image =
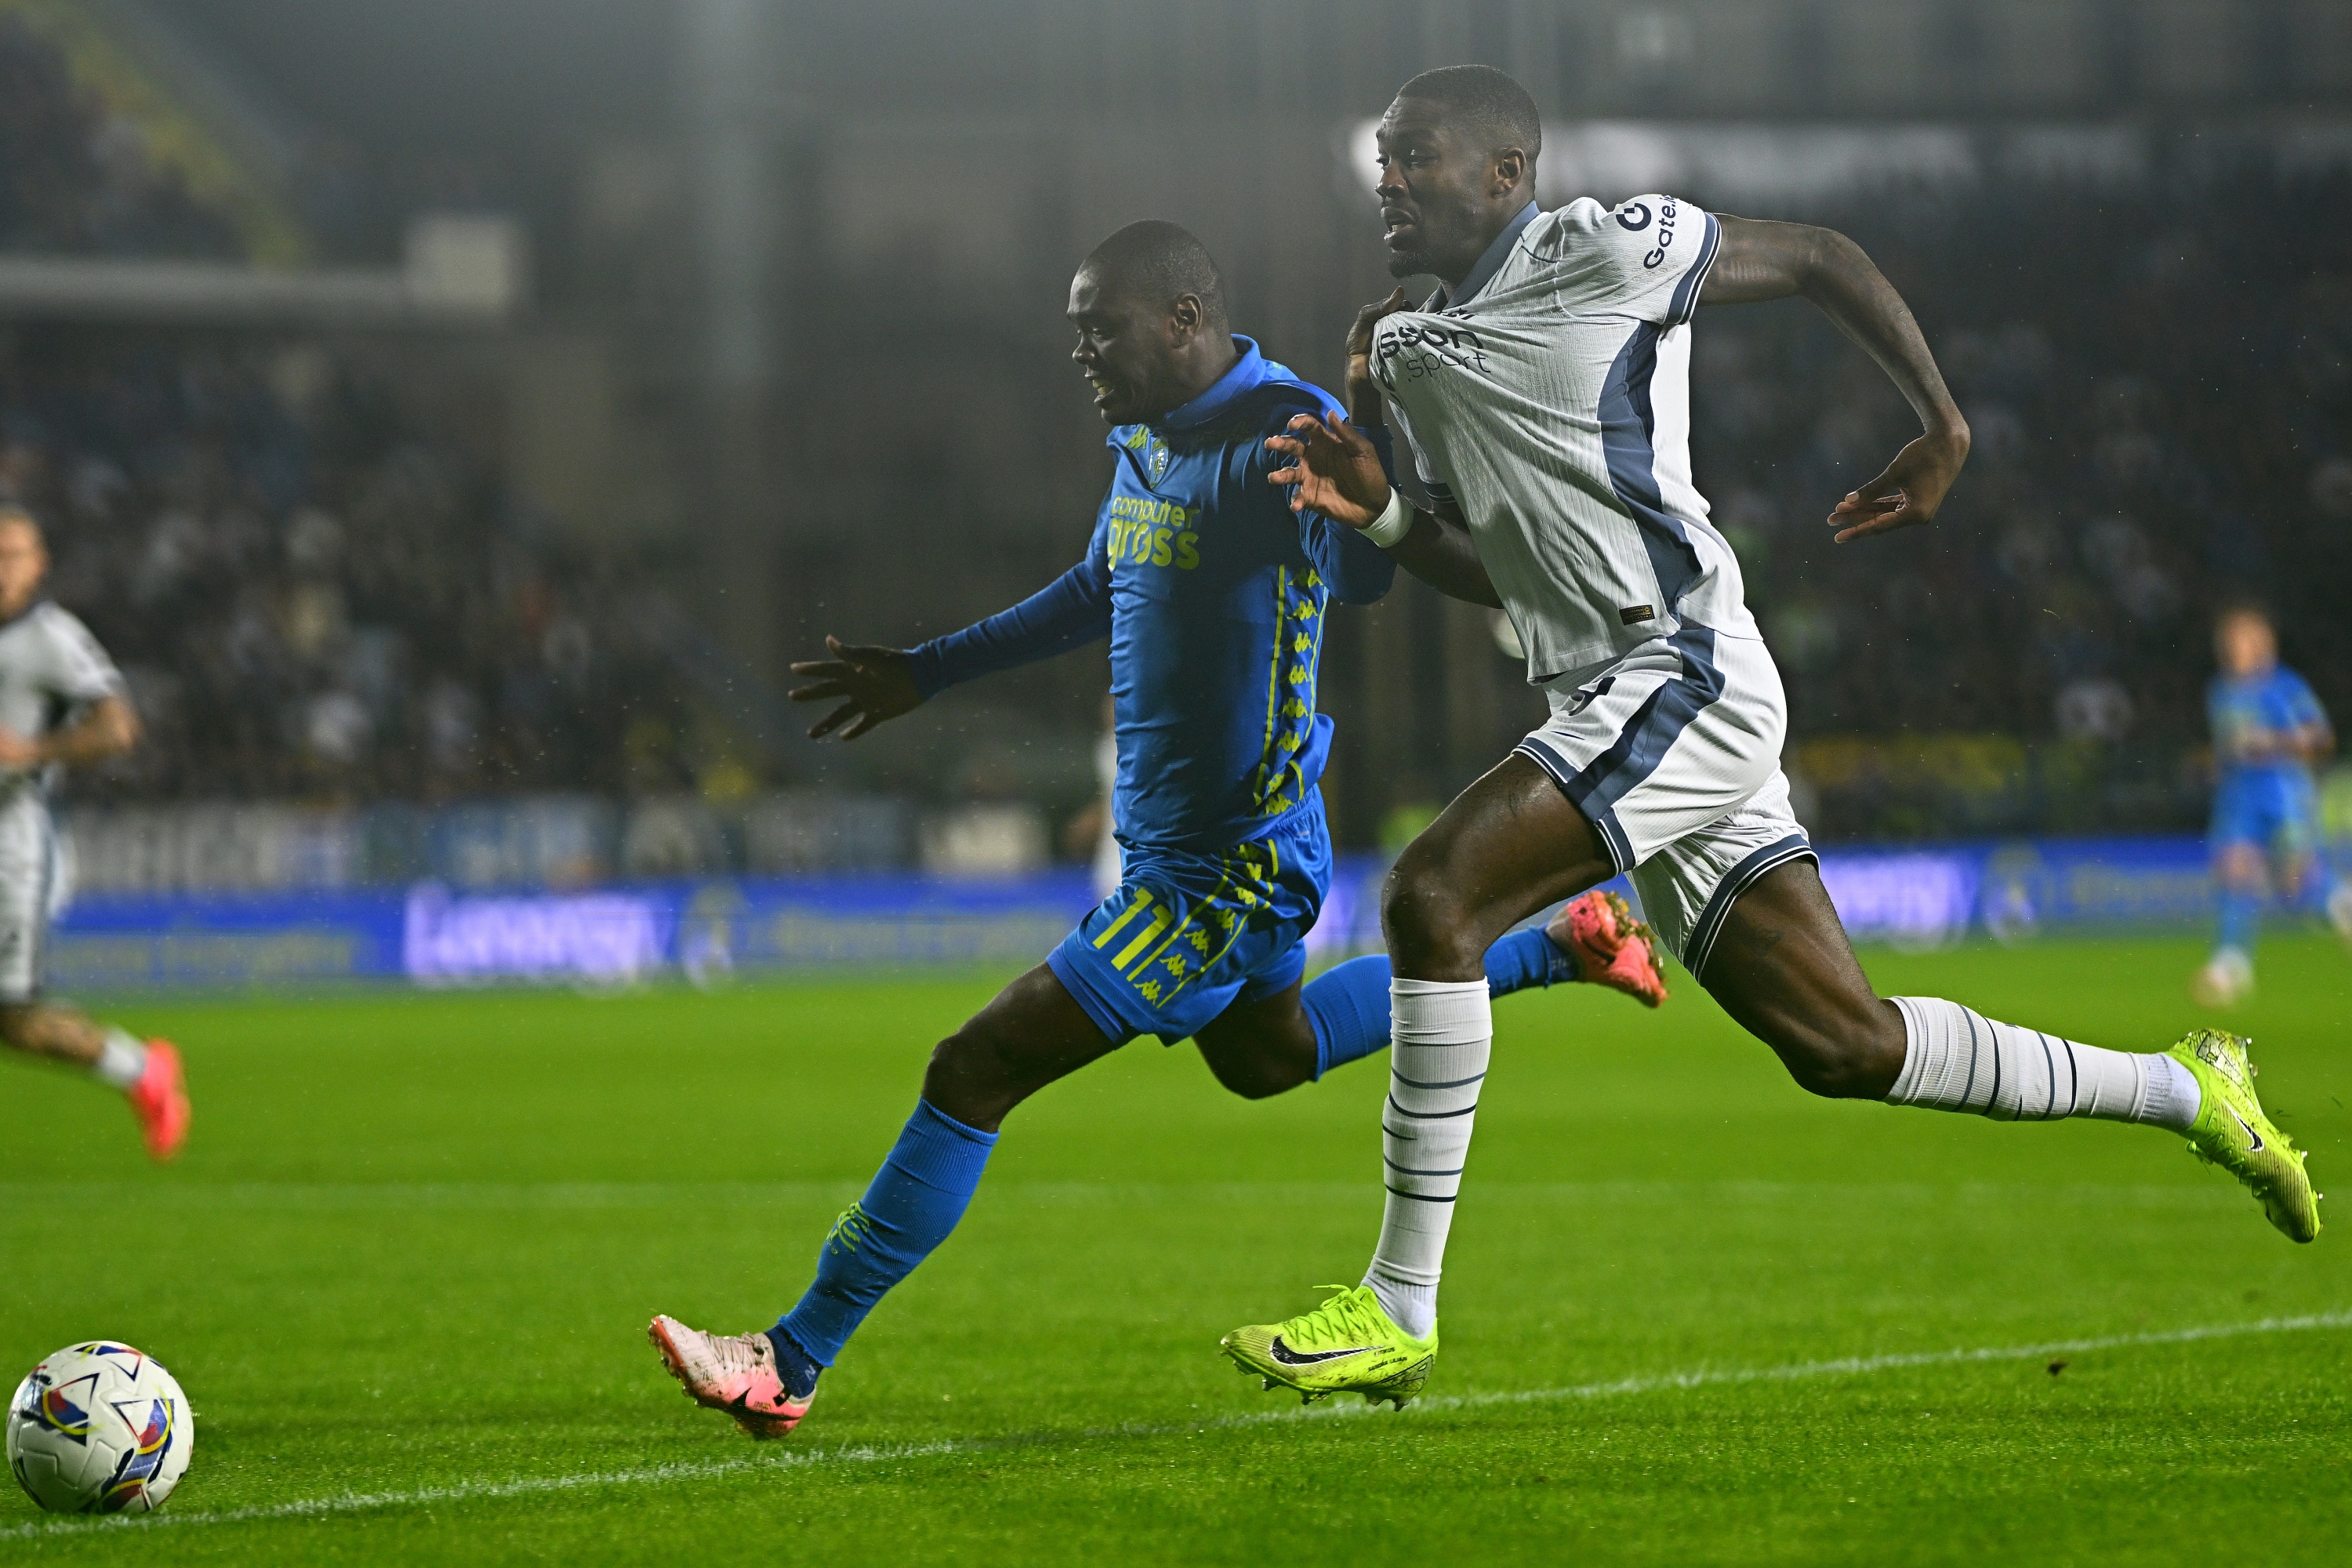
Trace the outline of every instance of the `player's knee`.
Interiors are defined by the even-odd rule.
[[[973,1018],[933,1047],[926,1082],[951,1082],[971,1089],[992,1090],[1005,1088],[1013,1077],[1008,1045],[983,1018]]]
[[[1212,1059],[1209,1064],[1213,1076],[1224,1089],[1244,1100],[1258,1100],[1277,1095],[1296,1086],[1299,1079],[1297,1074],[1282,1070],[1276,1064],[1261,1059],[1252,1059],[1240,1061]]]
[[[1410,848],[1391,870],[1382,891],[1381,923],[1391,956],[1402,968],[1449,972],[1465,965],[1475,969],[1483,958],[1484,945],[1472,929],[1475,914],[1460,894],[1458,880],[1448,876],[1434,856],[1417,855]]]
[[[1824,1098],[1885,1100],[1900,1073],[1906,1047],[1899,1016],[1882,1002],[1868,1016],[1834,1019],[1792,1029],[1772,1043],[1796,1083],[1807,1091]]]

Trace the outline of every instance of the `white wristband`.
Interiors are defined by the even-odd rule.
[[[1391,500],[1380,516],[1362,531],[1369,542],[1385,549],[1401,542],[1412,530],[1415,515],[1399,490],[1392,487]]]

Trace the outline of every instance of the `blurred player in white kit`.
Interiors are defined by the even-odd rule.
[[[176,1048],[163,1040],[142,1042],[68,1005],[43,1001],[38,994],[40,956],[49,918],[62,903],[57,841],[46,798],[54,775],[63,766],[94,764],[128,752],[140,739],[140,724],[115,666],[79,619],[40,595],[49,563],[42,531],[29,512],[0,506],[0,1040],[21,1051],[79,1065],[123,1094],[141,1123],[148,1152],[158,1161],[173,1158],[184,1138],[191,1113]]]

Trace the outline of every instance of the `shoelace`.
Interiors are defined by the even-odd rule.
[[[1378,1336],[1384,1331],[1372,1313],[1367,1310],[1356,1287],[1326,1284],[1316,1287],[1335,1292],[1325,1303],[1292,1321],[1302,1328],[1294,1337],[1311,1344],[1321,1342],[1333,1343]]]
[[[762,1364],[760,1345],[753,1342],[752,1336],[725,1336],[705,1335],[706,1342],[710,1346],[713,1356],[726,1372],[756,1372]]]

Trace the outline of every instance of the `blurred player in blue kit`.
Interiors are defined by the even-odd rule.
[[[1197,238],[1173,224],[1146,221],[1114,233],[1081,264],[1068,298],[1076,361],[1109,432],[1115,474],[1083,560],[1039,594],[972,626],[908,650],[828,643],[834,658],[793,666],[814,680],[793,698],[839,703],[810,733],[853,739],[955,684],[1109,639],[1117,766],[1111,809],[1123,861],[1116,888],[1041,964],[1017,979],[932,1053],[917,1108],[865,1195],[835,1221],[806,1294],[772,1330],[722,1337],[656,1316],[649,1337],[689,1395],[761,1437],[782,1436],[807,1412],[818,1381],[877,1301],[945,1239],[966,1209],[1006,1115],[1031,1094],[1143,1035],[1194,1042],[1219,1082],[1248,1099],[1278,1094],[1389,1046],[1391,972],[1386,956],[1358,958],[1304,984],[1305,944],[1328,888],[1332,854],[1319,793],[1333,723],[1316,710],[1319,656],[1332,604],[1377,601],[1394,580],[1387,554],[1271,486],[1269,439],[1301,416],[1337,413],[1337,403],[1228,331],[1219,272]],[[1596,890],[1570,901],[1546,924],[1494,942],[1486,966],[1493,994],[1581,978],[1659,1004],[1664,992],[1653,942],[1620,899]]]
[[[2191,984],[2196,1000],[2209,1006],[2225,1006],[2251,994],[2254,984],[2253,956],[2263,900],[2273,882],[2281,903],[2295,907],[2320,871],[2318,797],[2312,766],[2334,750],[2335,738],[2327,716],[2306,681],[2279,663],[2276,631],[2263,609],[2244,605],[2229,607],[2217,620],[2214,637],[2219,671],[2209,685],[2206,703],[2218,778],[2210,831],[2219,904],[2216,946]],[[2342,919],[2341,900],[2330,900],[2331,912]]]

